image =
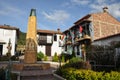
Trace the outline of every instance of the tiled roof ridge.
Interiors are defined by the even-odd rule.
[[[0,28],[7,29],[11,29],[15,30],[19,29],[19,28],[8,25],[0,25]]]
[[[37,32],[45,33],[49,33],[54,34],[54,33],[61,34],[63,33],[60,31],[59,32],[54,30],[49,30],[41,29],[37,29]]]

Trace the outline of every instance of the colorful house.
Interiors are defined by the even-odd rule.
[[[68,52],[66,53],[72,54],[72,52],[73,50],[76,54],[76,56],[84,56],[84,50],[85,46],[90,45],[88,44],[99,45],[97,44],[102,45],[109,45],[109,44],[111,41],[120,40],[120,22],[111,15],[109,13],[107,10],[108,9],[106,6],[104,9],[103,7],[103,12],[97,13],[89,14],[83,17],[74,23],[74,25],[67,30],[63,32],[65,36],[64,43],[64,50]],[[110,37],[109,38],[111,39],[107,39],[107,40],[106,44],[104,44],[106,40],[106,38]],[[112,38],[115,37],[114,39]]]

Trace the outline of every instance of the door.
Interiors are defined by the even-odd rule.
[[[3,46],[4,45],[0,45],[0,56],[2,56]]]
[[[46,45],[46,54],[47,56],[51,56],[51,45]]]

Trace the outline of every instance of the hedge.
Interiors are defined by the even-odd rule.
[[[68,80],[120,80],[120,72],[111,71],[110,73],[101,72],[97,72],[90,70],[77,69],[73,68],[62,68],[58,69],[56,73],[61,76]]]

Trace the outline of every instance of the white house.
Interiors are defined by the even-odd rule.
[[[45,55],[50,56],[54,56],[55,53],[57,53],[57,55],[61,54],[62,50],[61,44],[61,40],[62,32],[60,32],[59,28],[58,31],[46,30],[39,30],[37,31],[38,45],[37,52],[41,52],[40,51],[44,53]]]
[[[8,51],[7,46],[8,48],[9,39],[11,43],[11,48],[12,46],[11,51],[11,55],[14,55],[15,53],[17,41],[19,29],[15,27],[12,27],[8,25],[0,25],[0,57],[2,55],[6,55],[6,54]]]

